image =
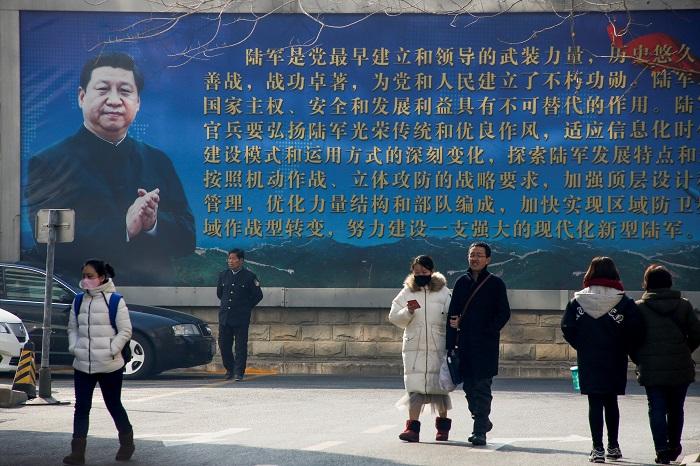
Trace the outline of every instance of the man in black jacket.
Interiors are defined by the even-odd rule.
[[[236,382],[242,380],[246,369],[248,331],[252,309],[262,300],[263,296],[259,281],[254,273],[244,267],[244,251],[240,249],[233,249],[228,254],[227,262],[228,268],[220,273],[217,288],[217,295],[221,302],[219,314],[219,344],[227,380],[235,377]],[[235,356],[232,350],[232,346],[235,346]]]
[[[498,372],[499,346],[500,332],[510,318],[510,309],[504,282],[486,270],[491,260],[491,247],[483,242],[476,242],[470,245],[468,252],[469,268],[468,273],[459,278],[455,284],[450,305],[447,329],[447,351],[453,351],[457,344],[460,358],[460,367],[464,382],[463,386],[474,423],[472,435],[467,440],[476,446],[486,445],[486,433],[492,429],[492,424],[489,419],[492,397],[491,391],[492,379]]]
[[[79,271],[85,258],[106,255],[121,275],[121,283],[144,285],[172,284],[173,269],[170,259],[194,253],[195,237],[193,217],[181,183],[168,156],[161,151],[130,136],[128,131],[139,110],[144,82],[143,76],[131,57],[123,53],[103,53],[85,62],[80,77],[77,102],[83,113],[83,124],[76,133],[35,155],[29,159],[25,198],[29,211],[29,222],[34,229],[36,214],[40,209],[66,208],[75,210],[75,242],[58,245],[56,249],[56,265],[58,270],[68,273]]]

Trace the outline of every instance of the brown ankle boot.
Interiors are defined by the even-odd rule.
[[[409,442],[419,442],[420,425],[420,421],[416,420],[407,420],[405,429],[399,436],[400,439]]]
[[[73,438],[71,441],[71,453],[63,459],[63,464],[76,465],[83,465],[85,462],[86,438]]]
[[[116,455],[115,459],[118,461],[128,461],[132,456],[135,450],[135,446],[133,440],[133,430],[125,433],[119,433],[119,437],[120,447]]]
[[[451,419],[447,418],[440,417],[436,417],[436,421],[435,423],[437,431],[436,437],[436,441],[448,441],[449,432],[451,427]]]

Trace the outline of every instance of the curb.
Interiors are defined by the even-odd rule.
[[[247,367],[245,371],[245,375],[275,375],[279,374],[279,371],[272,369],[265,369],[261,368]],[[214,370],[209,370],[203,372],[209,374],[222,375],[227,372],[223,369],[218,369]],[[182,372],[188,372],[185,368]]]

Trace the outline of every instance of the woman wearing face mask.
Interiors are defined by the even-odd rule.
[[[108,303],[111,295],[117,291],[111,278],[115,275],[113,267],[100,260],[90,259],[83,265],[80,287],[85,292],[79,310],[71,309],[68,326],[69,350],[74,356],[74,370],[75,406],[71,447],[71,453],[63,459],[65,464],[78,465],[85,463],[85,452],[92,398],[95,386],[99,383],[105,404],[117,427],[120,446],[115,459],[121,461],[129,460],[134,452],[133,431],[126,412],[121,402],[124,361],[121,354],[122,348],[130,340],[132,329],[127,306],[122,298],[119,302],[115,320],[116,332],[110,320]]]
[[[446,324],[451,295],[443,275],[435,271],[433,260],[429,256],[421,255],[411,261],[411,272],[405,280],[403,288],[393,300],[388,320],[404,330],[402,354],[404,369],[404,382],[407,393],[396,405],[407,406],[409,417],[404,431],[399,435],[400,439],[409,442],[418,442],[420,430],[419,416],[425,405],[431,405],[432,410],[440,415],[436,418],[437,441],[447,441],[452,421],[447,418],[447,411],[452,408],[449,394],[440,387],[439,380],[440,367],[446,356],[445,344]]]

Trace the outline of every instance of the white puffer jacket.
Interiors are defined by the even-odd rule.
[[[402,352],[405,388],[410,393],[435,394],[445,394],[449,393],[439,387],[439,374],[441,365],[446,356],[446,323],[451,297],[451,293],[446,285],[446,278],[436,271],[432,276],[428,287],[418,287],[415,283],[413,273],[405,279],[404,287],[393,300],[389,320],[395,325],[404,329]],[[420,306],[412,315],[407,308],[407,302],[413,299],[417,300]]]
[[[90,374],[114,372],[122,368],[125,363],[121,355],[121,350],[131,337],[132,329],[128,309],[124,299],[120,300],[115,321],[118,332],[115,332],[110,322],[108,304],[110,297],[116,290],[112,280],[108,278],[107,282],[94,289],[84,289],[85,292],[76,322],[75,310],[71,308],[68,325],[69,352],[75,356],[73,366],[77,370]]]

